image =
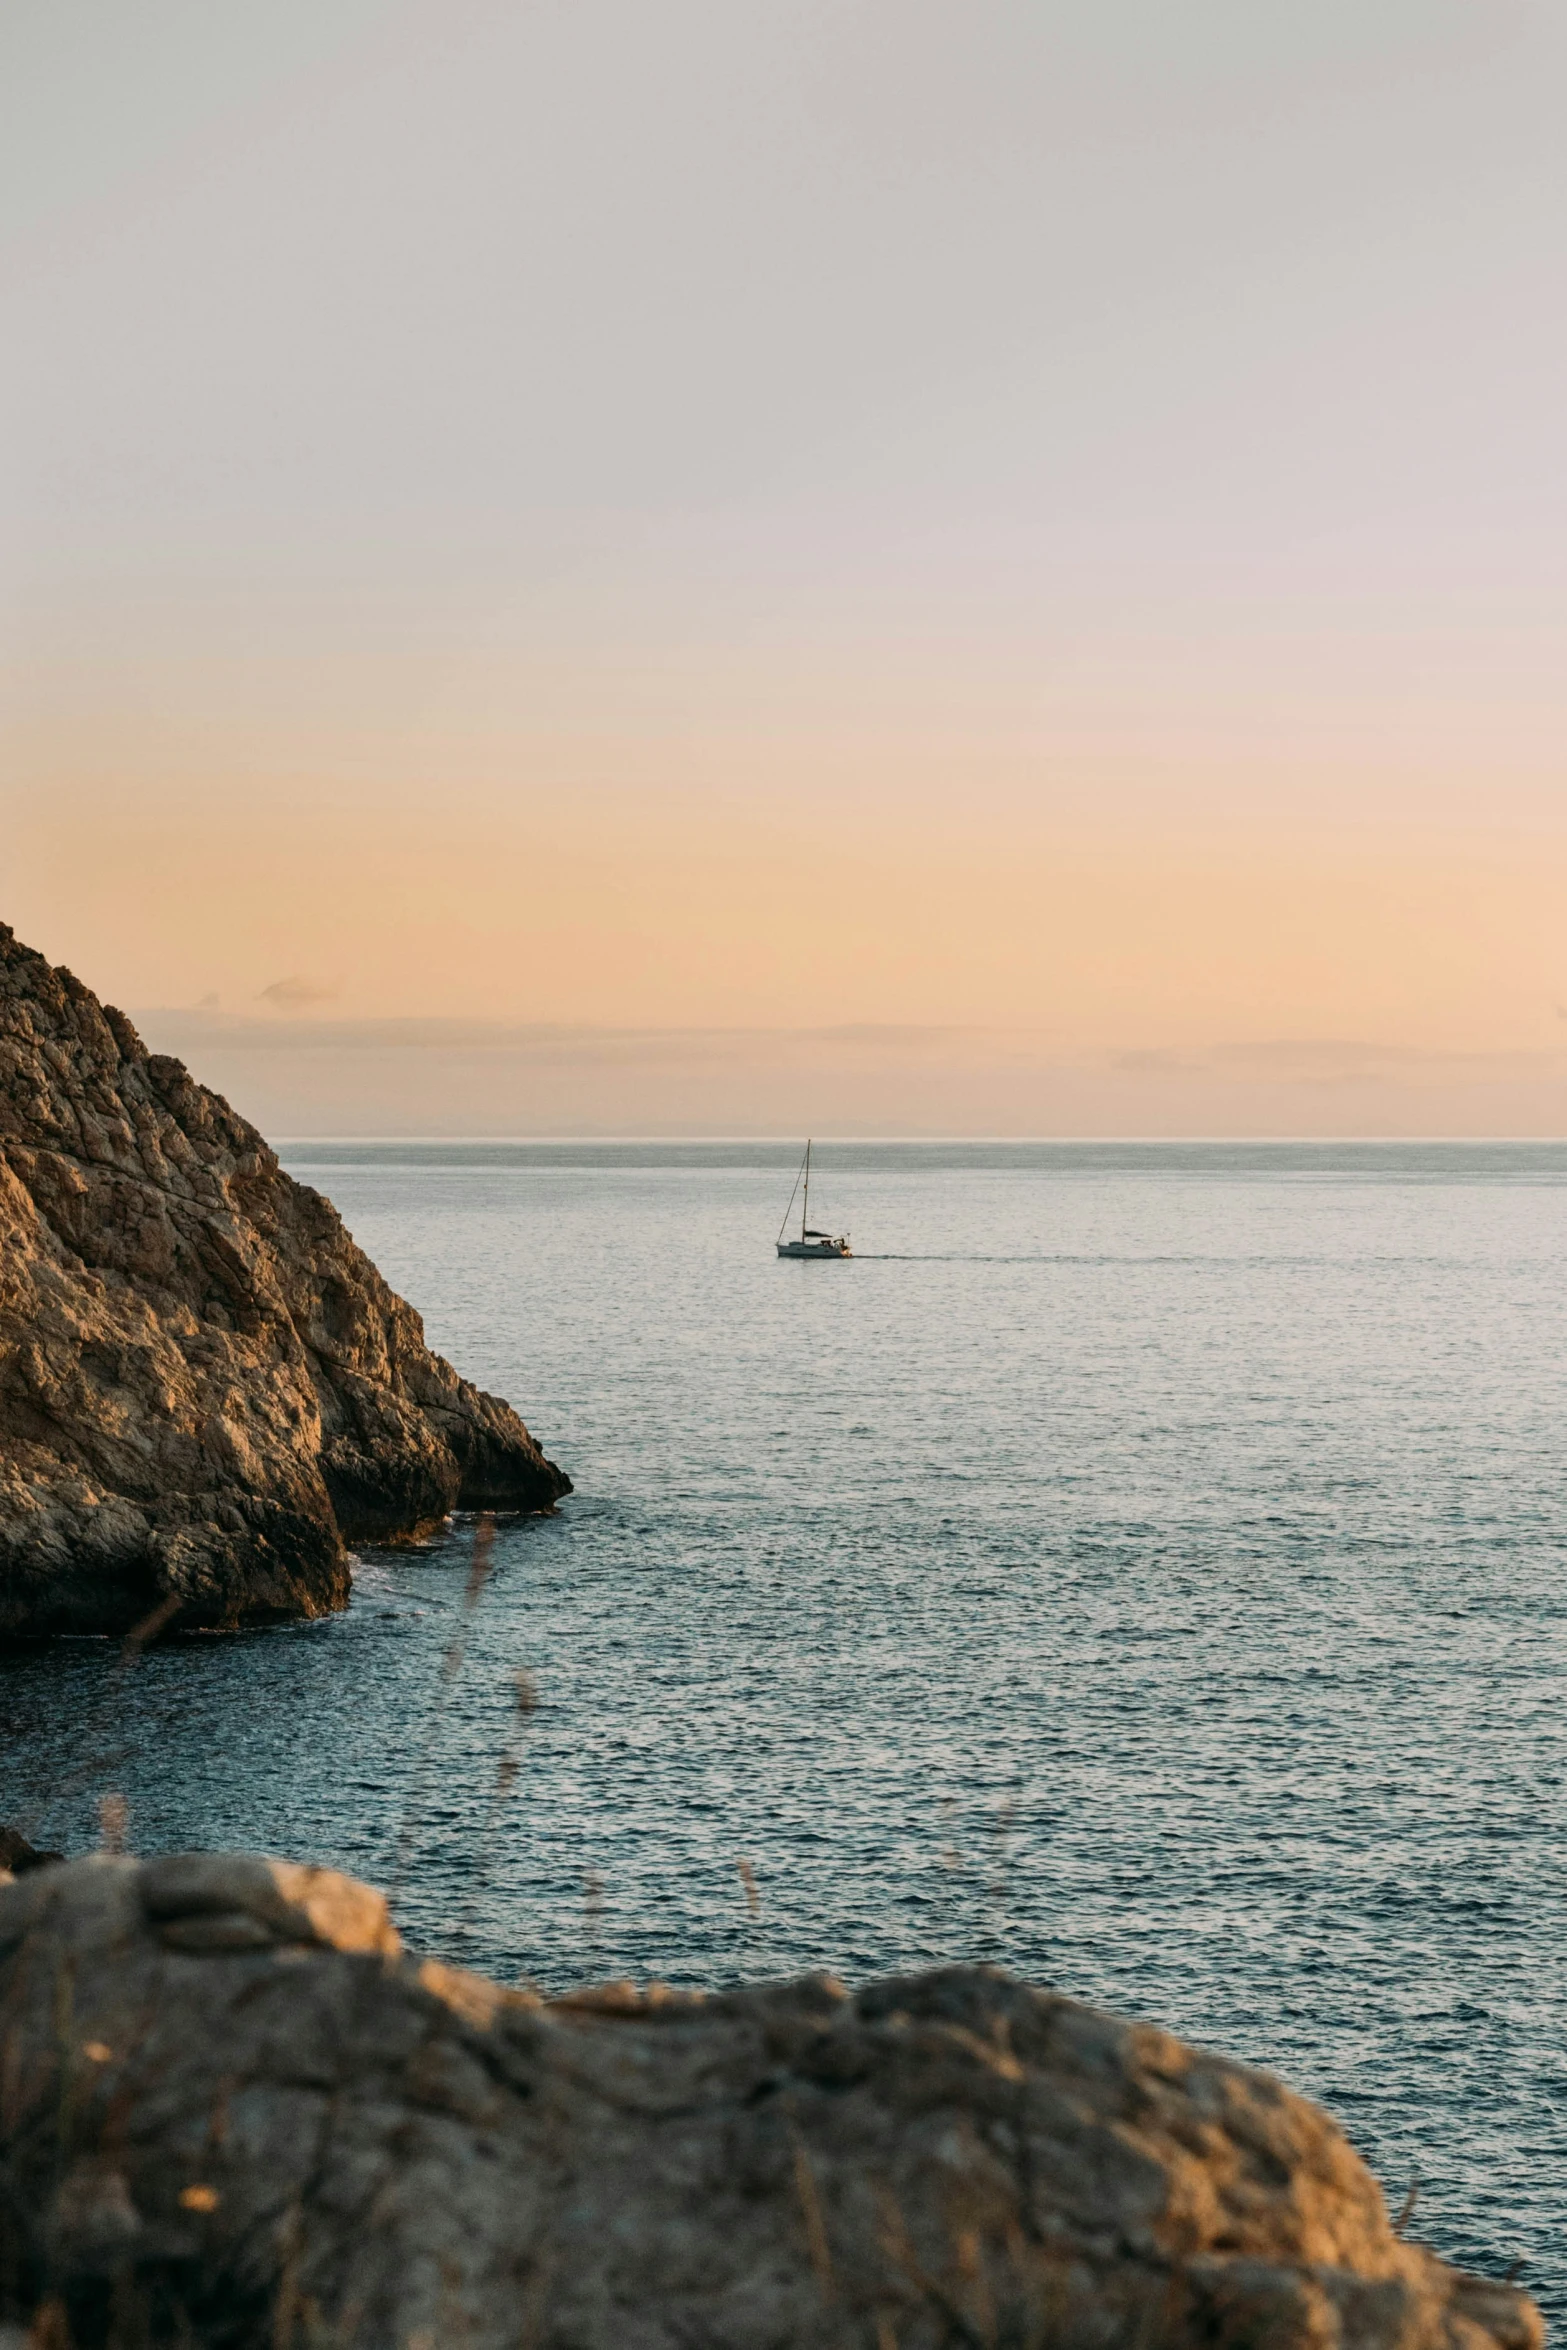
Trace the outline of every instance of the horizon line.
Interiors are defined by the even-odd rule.
[[[812,1132],[812,1142],[915,1146],[933,1144],[1088,1146],[1250,1145],[1337,1147],[1349,1144],[1462,1147],[1529,1146],[1550,1147],[1567,1143],[1567,1134],[1390,1134],[1384,1133],[1290,1134],[977,1134],[968,1132],[875,1134]],[[267,1139],[274,1149],[301,1143],[472,1145],[577,1144],[800,1144],[799,1132],[688,1133],[562,1132],[552,1131],[520,1134],[369,1133],[297,1133]]]

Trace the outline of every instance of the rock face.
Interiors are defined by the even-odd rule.
[[[289,1864],[193,1855],[143,1863],[101,1858],[38,1871],[0,1891],[0,2294],[37,2344],[221,2344],[225,2350],[694,2350],[1540,2350],[1539,2314],[1511,2288],[1459,2274],[1392,2231],[1377,2186],[1329,2119],[1269,2077],[984,1969],[951,1969],[846,1993],[826,1977],[700,1999],[614,1987],[551,2002],[402,1954],[381,1898],[349,1879]]]
[[[420,1319],[387,1285],[322,1196],[288,1178],[258,1132],[172,1059],[148,1054],[127,1018],[0,928],[0,1635],[125,1630],[150,1617],[185,1628],[320,1613],[343,1604],[349,1587],[343,1541],[398,1535],[459,1506],[540,1511],[570,1487],[508,1405],[477,1390],[425,1347]]]

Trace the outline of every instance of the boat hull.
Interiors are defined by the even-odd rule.
[[[804,1259],[847,1259],[853,1254],[845,1239],[821,1242],[783,1241],[776,1243],[779,1258]]]

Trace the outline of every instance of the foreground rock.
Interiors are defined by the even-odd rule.
[[[343,1604],[348,1586],[344,1541],[392,1537],[462,1507],[539,1511],[570,1487],[508,1405],[475,1389],[425,1346],[419,1316],[392,1292],[322,1196],[287,1177],[258,1132],[171,1059],[148,1054],[127,1019],[0,928],[0,1634],[126,1630],[154,1613],[187,1628],[319,1613]]]
[[[41,1870],[1,1891],[0,2287],[35,2341],[394,2350],[937,2350],[1111,2349],[1538,2350],[1539,2317],[1517,2292],[1456,2273],[1391,2231],[1379,2190],[1331,2121],[1268,2077],[986,1970],[952,1969],[846,1994],[825,1978],[697,2000],[611,1989],[550,2003],[402,1954],[380,1898],[349,1879],[286,1864],[196,1856],[143,1863],[104,1859]]]
[[[0,1870],[14,1877],[23,1875],[37,1868],[62,1863],[65,1855],[55,1850],[35,1847],[20,1831],[8,1825],[0,1825]]]

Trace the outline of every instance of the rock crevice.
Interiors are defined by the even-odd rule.
[[[0,927],[0,1637],[67,1631],[126,1631],[156,1612],[175,1627],[212,1628],[322,1612],[343,1604],[349,1587],[345,1543],[405,1534],[457,1507],[544,1511],[570,1486],[509,1405],[473,1387],[426,1347],[419,1315],[392,1291],[322,1195],[288,1177],[259,1133],[174,1059],[147,1053],[129,1019]]]

